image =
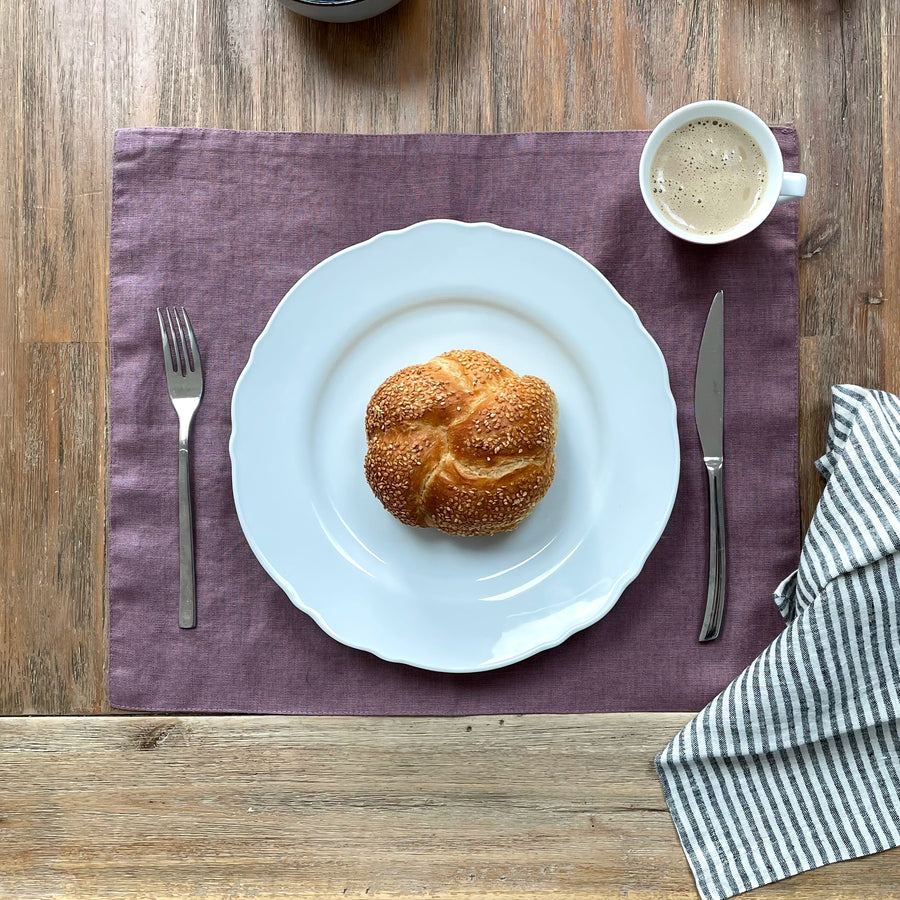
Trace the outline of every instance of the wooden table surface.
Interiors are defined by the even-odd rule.
[[[652,757],[690,717],[684,714],[448,719],[313,719],[270,717],[137,717],[110,714],[105,687],[106,315],[112,136],[116,127],[153,124],[273,130],[493,132],[650,127],[678,104],[714,96],[747,104],[770,122],[796,125],[810,191],[801,206],[801,478],[804,521],[810,517],[821,488],[811,464],[823,447],[830,384],[845,381],[900,391],[900,2],[884,0],[411,0],[369,24],[330,27],[297,18],[270,0],[11,0],[0,5],[0,149],[5,200],[0,217],[0,684],[0,780],[0,897],[367,896],[692,897],[695,891],[652,769]],[[758,892],[773,897],[895,898],[900,890],[900,850],[811,872]]]

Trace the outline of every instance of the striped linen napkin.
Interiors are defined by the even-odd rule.
[[[665,797],[702,899],[720,900],[828,863],[900,846],[900,397],[844,385],[834,387],[827,451],[816,465],[828,482],[804,542],[799,569],[777,588],[775,602],[789,625],[752,665],[715,699],[656,757]]]

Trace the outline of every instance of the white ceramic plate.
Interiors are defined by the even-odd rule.
[[[337,640],[393,661],[439,671],[468,672],[499,668],[555,645],[604,616],[640,570],[666,524],[674,502],[680,469],[675,407],[662,354],[633,311],[597,270],[569,249],[544,238],[491,225],[435,220],[380,235],[340,252],[312,269],[285,296],[257,341],[233,394],[231,451],[234,495],[241,524],[255,555],[292,601]],[[556,392],[560,408],[556,479],[536,511],[515,531],[494,537],[462,538],[405,526],[386,513],[364,481],[363,462],[366,446],[363,424],[367,401],[383,379],[398,369],[454,348],[480,348],[520,373],[542,376]]]

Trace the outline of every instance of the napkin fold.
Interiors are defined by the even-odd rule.
[[[706,900],[719,900],[827,863],[859,857],[900,845],[900,432],[900,397],[843,384],[833,388],[827,451],[816,465],[828,482],[803,545],[799,568],[778,587],[774,601],[789,625],[769,647],[659,754],[655,762],[671,813],[700,894]]]

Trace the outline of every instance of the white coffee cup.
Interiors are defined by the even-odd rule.
[[[664,118],[651,133],[645,145],[640,159],[639,180],[643,198],[650,212],[661,225],[674,235],[688,241],[700,244],[718,244],[742,237],[759,226],[771,212],[775,205],[805,196],[807,179],[805,174],[785,172],[780,148],[770,128],[754,113],[742,106],[727,101],[711,100],[691,103],[676,110]],[[713,116],[730,122],[747,132],[759,146],[764,154],[768,174],[766,190],[750,214],[737,225],[721,233],[703,234],[688,231],[664,216],[655,202],[651,190],[651,166],[661,143],[676,129],[694,120]]]

